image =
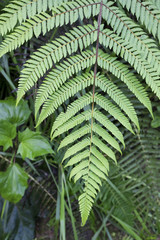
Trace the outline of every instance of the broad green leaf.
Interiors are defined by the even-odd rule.
[[[26,172],[16,163],[11,165],[10,165],[5,172],[0,172],[0,195],[5,199],[11,202],[16,203],[20,201],[23,196],[25,191],[28,186],[27,182],[28,178],[28,176]]]
[[[5,100],[0,100],[0,120],[6,120],[13,124],[16,124],[18,126],[24,124],[28,119],[31,112],[29,109],[27,102],[23,100],[22,99],[17,107],[16,106],[16,100],[12,97],[10,97]]]
[[[33,160],[36,157],[44,155],[51,153],[53,153],[53,151],[49,143],[46,139],[46,138],[40,135],[40,133],[31,131],[27,128],[24,132],[20,132],[18,133],[18,137],[20,144],[18,149],[18,153],[20,153],[23,159],[28,158]]]
[[[16,126],[12,124],[7,121],[0,120],[0,146],[3,146],[3,151],[6,151],[8,148],[13,146],[12,140],[16,137]]]

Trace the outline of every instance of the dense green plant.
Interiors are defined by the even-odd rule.
[[[83,193],[79,196],[79,202],[82,220],[82,225],[84,225],[88,217],[95,198],[102,184],[101,180],[107,177],[111,160],[116,164],[116,157],[125,145],[121,125],[132,133],[139,131],[139,124],[135,107],[130,98],[116,82],[117,78],[124,82],[130,91],[149,111],[153,116],[151,104],[146,87],[150,87],[157,97],[160,97],[159,69],[160,57],[158,46],[160,38],[159,32],[160,26],[160,11],[151,1],[127,0],[98,1],[94,0],[72,1],[38,1],[22,0],[14,1],[6,7],[0,18],[0,32],[4,38],[0,46],[0,56],[19,47],[35,35],[36,37],[58,27],[69,25],[71,29],[44,46],[40,47],[25,64],[20,76],[17,100],[17,104],[26,92],[34,86],[42,76],[46,76],[37,92],[35,103],[35,114],[38,126],[51,114],[56,113],[51,132],[51,139],[64,136],[58,149],[65,148],[65,153],[61,162],[65,161],[65,166],[74,166],[71,171],[70,178],[74,177],[74,181],[84,181]],[[61,110],[60,106],[66,106],[65,111]],[[80,24],[85,20],[86,24]],[[121,123],[117,128],[117,122]],[[112,117],[117,121],[112,121]],[[109,113],[109,117],[105,116]]]
[[[28,174],[21,167],[18,163],[15,163],[15,158],[16,154],[20,154],[23,159],[28,158],[32,160],[36,157],[48,154],[53,152],[52,148],[46,139],[38,132],[33,132],[27,128],[23,131],[17,131],[18,127],[27,122],[28,119],[31,112],[26,102],[22,100],[17,108],[16,105],[16,101],[12,97],[5,100],[0,100],[0,136],[1,134],[0,142],[0,146],[3,146],[3,151],[7,151],[9,147],[12,147],[12,158],[9,166],[5,172],[0,172],[0,193],[3,198],[11,202],[15,203],[19,202],[21,198],[22,198],[27,187]]]

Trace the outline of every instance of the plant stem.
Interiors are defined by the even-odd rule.
[[[97,36],[96,51],[96,59],[94,69],[94,73],[93,88],[93,96],[92,94],[93,98],[92,104],[91,119],[91,130],[90,145],[90,152],[88,166],[88,174],[90,169],[91,153],[92,140],[93,136],[93,118],[94,108],[94,104],[95,88],[95,84],[97,72],[98,58],[99,41],[100,29],[100,27],[102,19],[102,14],[103,0],[101,0],[100,8],[100,12],[98,18],[98,23]],[[88,177],[87,180],[86,187],[88,184]]]

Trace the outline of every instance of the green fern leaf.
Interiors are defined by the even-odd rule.
[[[120,54],[120,56],[130,63],[141,76],[145,79],[147,84],[151,87],[152,91],[160,98],[160,84],[158,80],[159,79],[159,75],[155,69],[150,67],[150,66],[146,61],[142,59],[138,51],[127,43],[121,38],[114,34],[115,33],[107,29],[106,29],[101,32],[102,34],[100,41],[103,45],[110,48],[111,50],[113,47],[113,51],[118,55]]]
[[[81,55],[77,55],[69,58],[61,64],[57,66],[57,69],[53,69],[48,75],[45,79],[43,84],[40,87],[37,93],[37,96],[35,106],[35,115],[37,115],[37,113],[40,107],[48,97],[48,96],[53,94],[68,78],[74,74],[91,66],[95,63],[95,55],[93,52],[89,51],[84,51],[86,52],[82,52]]]
[[[34,85],[35,82],[37,82],[38,78],[42,76],[48,69],[52,67],[53,63],[59,62],[59,61],[68,54],[70,54],[78,50],[78,44],[81,50],[85,47],[82,41],[82,40],[85,41],[87,37],[90,33],[92,37],[90,41],[90,44],[96,40],[94,34],[96,30],[93,26],[89,25],[85,25],[87,26],[83,28],[82,27],[76,28],[70,31],[67,35],[67,37],[63,36],[55,41],[54,41],[39,49],[39,51],[34,54],[31,59],[26,62],[25,67],[22,71],[22,73],[20,79],[19,90],[17,98],[17,103],[18,103],[27,90]],[[76,48],[72,49],[72,42],[77,42]],[[65,47],[65,52],[64,50]]]
[[[160,25],[160,11],[156,8],[157,7],[148,1],[144,2],[136,1],[134,0],[134,1],[120,0],[120,2],[122,5],[122,6],[127,8],[127,10],[131,10],[132,14],[134,14],[137,18],[139,20],[143,23],[148,30],[149,32],[153,34],[153,36],[157,36],[160,42],[159,34],[158,33]]]

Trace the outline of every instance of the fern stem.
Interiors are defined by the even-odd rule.
[[[96,51],[96,59],[94,69],[94,73],[93,88],[93,96],[92,94],[93,98],[92,106],[91,119],[91,137],[90,150],[91,148],[92,140],[93,130],[92,132],[93,126],[93,118],[94,104],[95,88],[95,82],[97,73],[98,59],[98,55],[99,43],[100,27],[102,19],[102,14],[103,0],[101,0],[100,11],[98,18],[98,23],[97,36]]]
[[[93,118],[94,108],[94,104],[95,88],[95,82],[97,73],[98,59],[98,55],[99,43],[100,27],[102,19],[102,14],[103,0],[101,0],[100,8],[100,12],[98,18],[98,24],[97,35],[96,52],[96,59],[94,68],[94,72],[93,89],[93,95],[92,93],[93,99],[92,103],[91,120],[91,131],[90,144],[90,148],[89,153],[90,151],[88,166],[88,175],[89,173],[90,168],[91,154],[92,141],[93,135]],[[88,180],[89,174],[87,178],[86,186],[86,188],[88,184]]]
[[[95,88],[95,82],[97,73],[98,59],[98,55],[99,43],[100,27],[102,19],[102,14],[103,0],[101,0],[100,8],[100,12],[98,18],[98,23],[97,36],[96,51],[96,59],[94,69],[94,73],[93,88],[93,96],[92,94],[93,98],[92,106],[91,119],[91,136],[90,151],[91,149],[92,140],[93,132],[93,120],[94,104]],[[91,151],[90,152],[91,154]]]

